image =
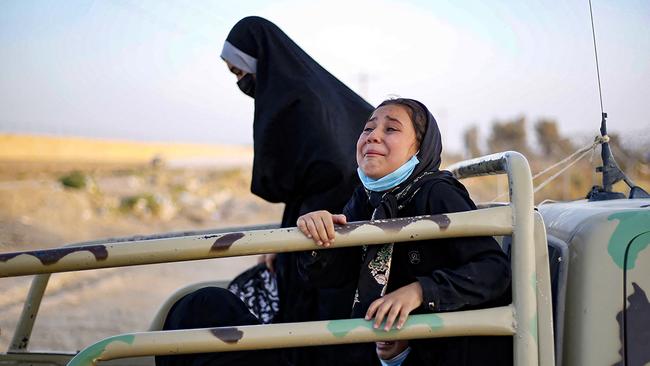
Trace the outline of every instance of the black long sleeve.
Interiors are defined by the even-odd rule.
[[[452,311],[462,309],[478,307],[498,300],[509,287],[511,275],[509,262],[506,256],[497,243],[492,237],[469,237],[437,240],[430,243],[430,248],[427,252],[426,259],[437,262],[432,271],[424,275],[415,275],[423,290],[423,306],[430,311]],[[426,193],[426,214],[439,214],[468,211],[475,209],[465,190],[443,182],[433,185]],[[416,205],[416,210],[422,207],[421,203]],[[432,256],[443,259],[437,259]]]

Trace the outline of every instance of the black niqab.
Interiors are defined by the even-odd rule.
[[[236,48],[257,60],[255,80],[254,153],[253,175],[251,189],[253,193],[269,201],[290,203],[302,201],[317,194],[321,197],[300,212],[312,209],[333,209],[331,195],[321,195],[325,190],[344,198],[333,200],[340,203],[339,211],[358,183],[356,176],[355,145],[366,119],[372,111],[371,106],[317,63],[273,23],[265,19],[253,16],[242,19],[231,30],[226,40]],[[292,222],[286,224],[295,225],[296,215],[290,215]]]

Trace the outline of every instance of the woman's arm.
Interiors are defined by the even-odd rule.
[[[470,307],[476,307],[493,302],[501,298],[509,287],[511,278],[510,264],[507,257],[493,237],[472,237],[447,239],[428,247],[430,251],[445,258],[446,263],[440,268],[433,270],[430,274],[416,277],[423,290],[423,302],[426,309],[430,311],[452,311]],[[433,186],[428,195],[428,208],[432,214],[468,211],[475,208],[465,191],[448,183],[441,183]]]
[[[429,311],[452,311],[461,309],[488,305],[502,298],[510,284],[510,266],[506,256],[492,237],[450,238],[424,247],[427,252],[423,258],[444,258],[445,265],[434,270],[429,274],[416,277],[417,281],[389,293],[371,303],[366,315],[367,320],[374,318],[374,328],[378,328],[385,318],[384,330],[388,331],[395,323],[398,330],[402,327],[410,313],[422,305]],[[466,211],[476,209],[465,190],[447,183],[441,182],[432,186],[429,192],[423,192],[424,202],[418,205],[417,214],[437,214]]]

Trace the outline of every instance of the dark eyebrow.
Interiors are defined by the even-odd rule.
[[[386,117],[388,120],[397,122],[401,124],[402,124],[402,122],[396,118],[389,115],[386,116]]]

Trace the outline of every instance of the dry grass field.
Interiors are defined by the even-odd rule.
[[[0,161],[39,162],[56,162],[126,164],[146,164],[156,158],[168,161],[178,161],[182,162],[194,159],[214,159],[215,165],[219,161],[221,165],[231,162],[248,163],[252,162],[252,148],[244,146],[223,146],[192,144],[147,143],[139,142],[91,139],[83,138],[4,134],[0,134]]]
[[[283,206],[263,201],[249,192],[252,149],[245,147],[233,147],[153,144],[32,136],[0,135],[0,252],[56,247],[69,243],[105,238],[179,231],[198,230],[279,222]],[[76,350],[111,334],[145,329],[158,306],[176,289],[191,283],[210,280],[226,280],[257,262],[255,257],[238,258],[55,274],[51,279],[35,327],[29,349]],[[32,276],[0,279],[0,348],[6,351]],[[62,182],[67,177],[74,185],[66,187]]]

